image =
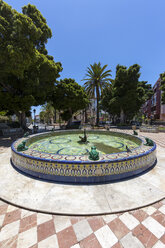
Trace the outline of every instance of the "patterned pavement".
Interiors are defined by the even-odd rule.
[[[62,216],[56,215],[44,214],[30,211],[15,207],[0,200],[0,248],[102,248],[161,248],[165,247],[165,199],[159,202],[144,208],[123,213],[116,214],[85,217]],[[147,136],[155,141],[160,147],[165,147],[165,133],[152,134],[150,133],[144,133],[144,136]],[[1,139],[0,144],[0,153],[10,144],[11,140],[6,140],[6,144]],[[124,131],[130,133],[131,131]]]
[[[165,200],[164,200],[151,206],[141,209],[133,211],[117,214],[89,217],[72,217],[52,215],[38,213],[17,208],[0,201],[0,225],[1,229],[0,236],[0,247],[3,248],[77,248],[123,248],[142,248],[146,247],[161,248],[165,247]]]

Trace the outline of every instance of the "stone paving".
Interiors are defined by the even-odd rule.
[[[165,200],[162,201],[141,209],[121,213],[105,215],[83,217],[65,216],[46,214],[39,213],[30,211],[15,207],[0,200],[0,247],[3,248],[79,248],[142,248],[161,248],[165,247]],[[165,133],[152,134],[150,133],[144,133],[144,135],[152,139],[160,146],[164,148],[165,146]],[[3,153],[6,147],[10,145],[11,141],[10,139],[0,140],[0,153]],[[130,133],[133,131],[124,131]]]
[[[136,131],[142,136],[147,137],[151,139],[158,145],[164,148],[165,148],[165,134],[164,132],[156,133],[141,132],[138,130]],[[122,130],[115,128],[111,129],[110,130],[110,131],[123,132],[131,134],[133,134],[133,131],[131,130]]]
[[[72,217],[43,214],[25,210],[12,206],[1,201],[0,204],[0,226],[1,230],[0,235],[0,247],[3,248],[77,248],[111,248],[142,248],[146,247],[161,248],[165,247],[165,200],[162,201],[148,207],[128,212],[117,214],[89,217]]]

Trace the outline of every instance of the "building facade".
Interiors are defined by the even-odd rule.
[[[161,103],[161,92],[160,88],[161,84],[161,79],[159,78],[154,85],[153,88],[154,93],[152,97],[144,104],[143,108],[143,112],[147,118],[163,120],[164,122],[165,118],[165,105]]]

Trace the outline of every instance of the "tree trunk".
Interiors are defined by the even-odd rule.
[[[23,129],[23,130],[27,130],[28,128],[26,126],[26,116],[25,112],[20,111],[22,112],[17,112],[16,114],[18,118],[20,125]]]
[[[56,122],[56,118],[57,112],[56,114],[56,109],[55,109],[54,122],[55,124]]]
[[[112,124],[114,124],[115,120],[115,116],[113,114],[111,117]]]
[[[99,89],[97,85],[96,89],[96,93],[97,103],[97,111],[96,124],[98,127],[99,123]]]
[[[61,111],[59,109],[59,126],[61,129]]]
[[[87,119],[87,108],[85,108],[85,113],[84,111],[85,117],[85,122],[86,124],[88,120]]]
[[[69,112],[71,116],[71,118],[69,119],[67,124],[70,126],[72,122],[72,110],[73,109],[69,108]]]
[[[120,123],[125,123],[125,115],[123,109],[121,109],[120,116]]]

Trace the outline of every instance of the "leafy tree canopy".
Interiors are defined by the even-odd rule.
[[[163,104],[165,104],[165,72],[161,74],[160,73],[161,83],[161,88],[162,92],[161,99]]]
[[[101,105],[101,109],[102,109],[107,112],[114,116],[114,115],[118,115],[120,114],[120,110],[119,105],[116,104],[115,98],[113,98],[113,88],[112,84],[108,84],[110,85],[107,85],[104,89],[102,93]]]
[[[77,83],[74,79],[69,78],[69,79],[66,78],[56,83],[54,92],[52,97],[52,101],[54,108],[60,110],[64,111],[66,118],[63,116],[64,121],[65,119],[69,120],[72,116],[73,114],[79,110],[84,109],[89,103],[86,92],[85,92],[84,88]]]
[[[54,83],[59,76],[59,72],[62,71],[61,63],[55,63],[52,56],[49,56],[45,46],[48,40],[52,36],[51,29],[47,26],[46,20],[35,6],[29,4],[22,8],[22,13],[19,13],[6,3],[4,1],[0,0],[0,109],[13,111],[17,114],[28,111],[32,105],[37,105],[44,104],[54,85]]]
[[[139,110],[143,103],[152,96],[153,92],[151,88],[151,85],[149,83],[148,85],[146,81],[139,81],[140,73],[140,67],[138,64],[134,64],[127,69],[127,66],[117,65],[116,70],[116,76],[114,80],[111,80],[112,84],[110,86],[106,87],[104,91],[103,90],[102,105],[103,109],[114,115],[114,114],[119,115],[119,113],[123,123],[125,121],[125,117],[127,117],[127,119],[131,119]]]

